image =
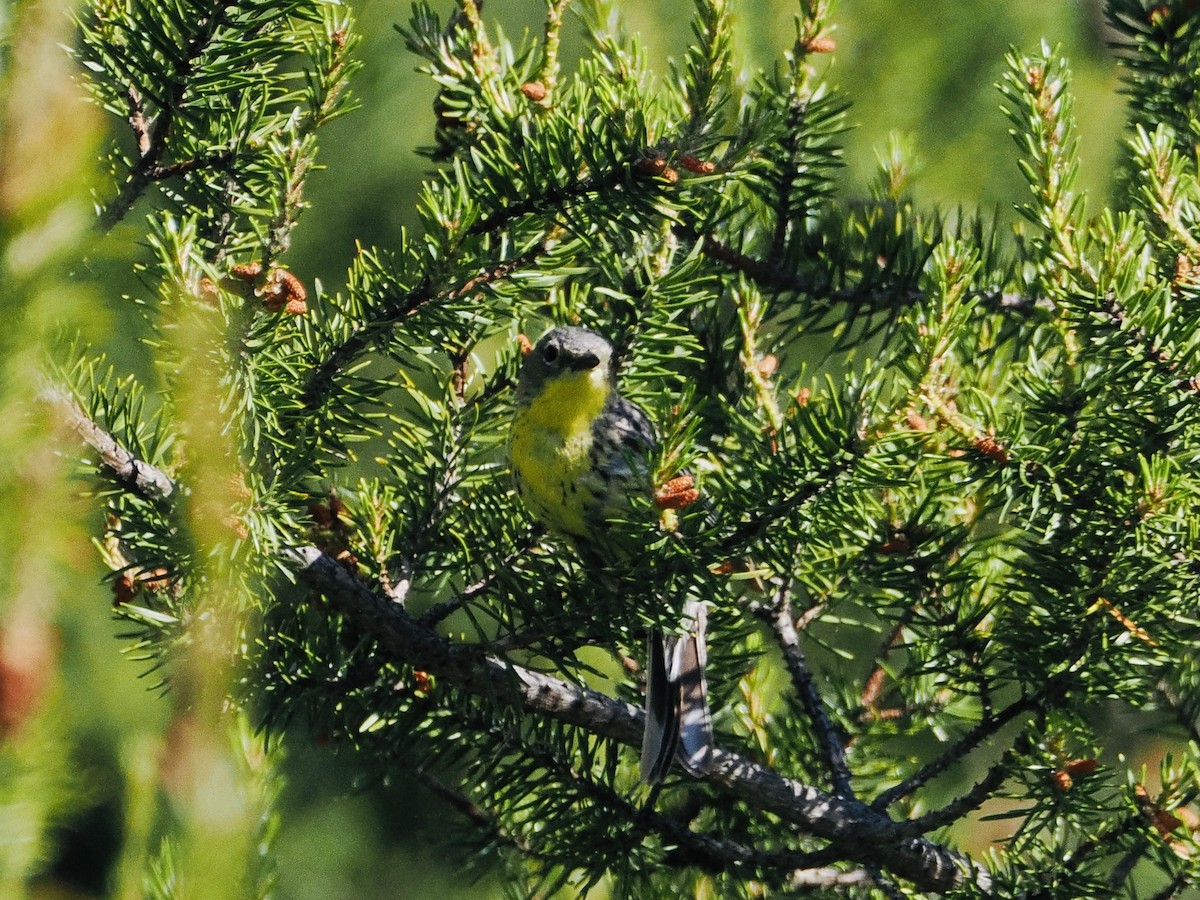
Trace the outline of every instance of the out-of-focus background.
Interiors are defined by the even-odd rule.
[[[65,462],[39,459],[2,469],[0,548],[14,564],[0,578],[4,630],[0,654],[0,895],[108,897],[154,839],[146,830],[149,772],[169,750],[170,705],[143,676],[146,664],[122,656],[121,627],[111,619],[112,594],[91,535],[102,525],[55,480]],[[1099,0],[841,0],[828,78],[853,100],[841,192],[847,198],[866,195],[880,153],[894,135],[910,147],[914,194],[920,203],[994,210],[1006,221],[1027,194],[995,86],[1008,48],[1033,49],[1041,39],[1062,46],[1074,65],[1082,163],[1079,186],[1098,203],[1106,198],[1122,138],[1122,103]],[[0,300],[20,305],[30,318],[5,343],[6,421],[18,421],[11,404],[32,381],[33,355],[20,337],[65,320],[110,352],[119,369],[144,371],[146,354],[136,341],[140,319],[130,297],[146,296],[129,262],[141,258],[142,208],[103,239],[90,228],[91,191],[112,192],[101,161],[107,140],[130,141],[128,128],[86,104],[75,66],[60,45],[72,45],[71,4],[63,0],[28,0],[0,7],[0,85],[0,237],[5,255]],[[297,735],[289,750],[278,842],[279,895],[286,898],[478,897],[500,895],[495,872],[465,865],[449,825],[458,816],[405,771],[369,764]],[[408,19],[407,3],[351,1],[362,34],[363,69],[352,86],[362,108],[325,128],[320,140],[324,170],[313,176],[287,263],[306,282],[333,293],[341,284],[357,243],[388,247],[402,226],[412,226],[417,186],[430,165],[415,149],[432,141],[434,86],[420,75],[393,26]],[[795,4],[784,0],[729,0],[740,24],[736,47],[745,71],[774,66],[788,44]],[[690,5],[676,0],[624,2],[626,21],[663,77],[690,40]],[[483,12],[516,41],[541,28],[542,0],[492,0]],[[64,821],[38,846],[23,839],[34,821]],[[579,49],[580,27],[573,21],[563,48],[567,63]],[[0,458],[18,438],[0,434]],[[22,872],[42,872],[29,886]]]

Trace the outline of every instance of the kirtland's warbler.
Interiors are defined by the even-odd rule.
[[[509,455],[518,493],[533,516],[553,531],[570,537],[586,560],[612,560],[613,542],[608,539],[612,520],[630,517],[632,496],[653,494],[645,455],[657,444],[654,429],[645,411],[619,394],[612,345],[600,334],[578,327],[559,327],[545,334],[525,356],[516,393]],[[705,683],[705,606],[691,597],[684,602],[682,634],[665,638],[657,629],[650,634],[646,702],[647,717],[641,757],[641,778],[654,785],[663,779],[676,753],[690,774],[704,775],[712,765],[712,738]]]

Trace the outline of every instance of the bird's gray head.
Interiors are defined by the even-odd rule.
[[[613,361],[613,348],[610,342],[598,333],[579,327],[557,327],[546,333],[524,357],[516,397],[518,403],[528,402],[537,395],[548,381],[566,374],[600,370],[611,381]]]

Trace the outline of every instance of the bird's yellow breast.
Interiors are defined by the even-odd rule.
[[[606,371],[597,368],[582,372],[564,374],[549,380],[528,405],[518,410],[513,421],[510,455],[518,488],[524,502],[537,519],[553,530],[584,537],[589,531],[585,513],[586,504],[594,501],[581,483],[592,466],[592,427],[611,391]]]

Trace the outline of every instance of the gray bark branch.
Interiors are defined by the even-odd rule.
[[[456,644],[421,624],[399,606],[361,582],[337,562],[314,547],[302,547],[285,552],[301,580],[367,631],[395,658],[465,689],[633,747],[641,746],[644,712],[625,702],[489,655],[478,645]],[[960,853],[919,836],[906,835],[902,825],[859,801],[835,796],[789,778],[730,751],[715,748],[713,770],[705,779],[720,791],[754,807],[775,814],[828,841],[846,860],[881,868],[928,891],[947,891],[970,880],[986,891],[991,881],[988,871]]]
[[[174,482],[166,473],[134,455],[89,417],[75,398],[63,388],[47,384],[38,395],[39,400],[57,411],[64,423],[86,444],[96,451],[102,464],[111,471],[115,479],[149,500],[162,500],[171,495],[175,488]]]

